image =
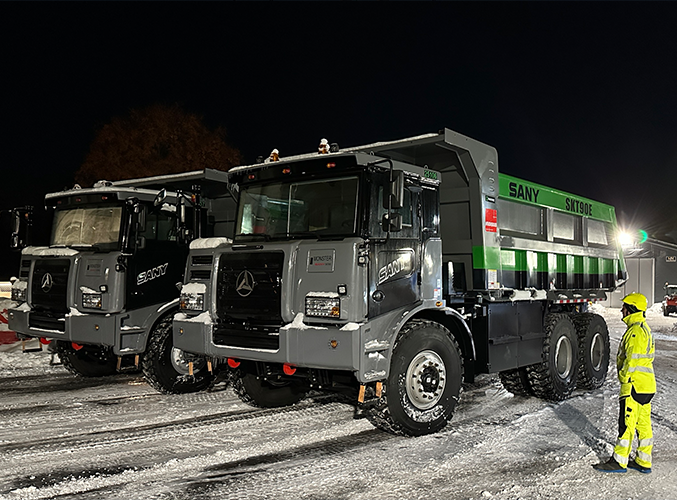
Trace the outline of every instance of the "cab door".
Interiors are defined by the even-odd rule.
[[[370,236],[369,283],[369,317],[372,318],[401,307],[417,303],[421,300],[420,281],[420,260],[421,254],[419,188],[413,184],[405,185],[400,208],[391,209],[392,214],[401,216],[401,230],[388,232],[384,226],[383,216],[388,213],[387,204],[387,197],[390,192],[389,173],[374,173],[371,179],[370,214],[369,228]]]
[[[161,213],[148,215],[145,231],[141,235],[145,240],[144,248],[137,249],[129,260],[129,269],[127,277],[127,309],[132,310],[152,305],[166,303],[179,297],[179,289],[177,284],[182,283],[186,260],[188,253],[188,244],[178,244],[175,232],[175,221],[167,215]]]

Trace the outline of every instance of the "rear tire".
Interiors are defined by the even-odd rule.
[[[70,372],[76,375],[84,377],[101,377],[113,375],[117,373],[117,359],[110,348],[94,345],[83,345],[81,349],[75,350],[70,342],[61,341],[57,341],[56,346],[56,351],[60,359],[63,366]]]
[[[529,381],[526,368],[522,367],[522,368],[515,369],[499,372],[499,377],[505,389],[516,396],[524,396],[526,397],[535,395]]]
[[[606,379],[610,357],[610,345],[608,329],[604,319],[598,315],[590,313],[584,313],[572,316],[576,327],[579,347],[578,356],[579,370],[578,375],[578,386],[584,389],[593,390],[602,386]]]
[[[173,346],[172,314],[160,320],[154,327],[151,333],[146,352],[143,361],[143,371],[144,377],[149,384],[157,390],[166,394],[180,394],[198,392],[210,388],[214,383],[215,375],[207,370],[207,363],[204,358],[181,351]],[[189,361],[193,361],[193,376],[189,372]]]
[[[551,313],[546,316],[544,323],[543,362],[528,366],[527,371],[530,384],[536,396],[551,401],[561,401],[569,397],[576,387],[578,372],[577,360],[578,352],[578,345],[576,327],[568,314],[562,313]]]
[[[463,373],[463,360],[458,344],[448,329],[437,323],[425,320],[414,320],[405,325],[400,333],[393,349],[390,371],[384,393],[376,405],[368,409],[368,419],[377,427],[388,432],[405,435],[417,436],[434,433],[445,427],[452,416],[460,396]]]
[[[305,396],[307,391],[301,383],[285,381],[278,383],[265,380],[251,372],[239,368],[232,373],[231,377],[234,393],[244,402],[252,406],[264,408],[271,408],[289,406],[301,401]]]

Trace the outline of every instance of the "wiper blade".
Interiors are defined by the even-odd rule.
[[[235,240],[263,239],[265,241],[269,241],[272,239],[271,235],[270,235],[266,233],[242,233],[244,234],[239,234],[235,235]]]
[[[321,236],[318,232],[308,231],[300,231],[298,232],[291,232],[287,234],[287,237],[291,238],[296,237],[308,237],[308,236],[317,238],[318,239],[322,238],[322,234]]]
[[[85,250],[90,250],[99,251],[101,250],[99,246],[98,245],[90,244],[80,244],[76,245],[70,245],[69,248]]]

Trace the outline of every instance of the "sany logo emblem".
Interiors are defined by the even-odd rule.
[[[165,275],[169,263],[165,263],[165,264],[158,266],[147,271],[141,272],[137,277],[137,285],[140,285],[161,276]]]
[[[252,273],[247,270],[243,270],[238,276],[236,282],[236,290],[239,295],[243,297],[246,297],[251,294],[256,283],[255,282]]]
[[[46,272],[42,279],[41,284],[41,289],[46,293],[50,291],[53,285],[53,278],[51,274]]]

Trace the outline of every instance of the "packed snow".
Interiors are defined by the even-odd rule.
[[[602,474],[590,466],[609,458],[615,438],[618,414],[616,369],[612,360],[605,386],[593,392],[576,391],[573,397],[556,405],[536,398],[515,397],[504,390],[496,375],[481,376],[472,384],[466,384],[452,422],[441,433],[409,439],[382,432],[355,413],[352,403],[337,396],[313,393],[299,404],[283,409],[256,409],[241,402],[222,381],[209,392],[181,395],[161,395],[148,386],[138,373],[95,379],[73,377],[60,366],[50,365],[50,352],[24,354],[14,351],[0,354],[0,500],[64,499],[160,499],[165,500],[240,499],[466,499],[677,499],[677,316],[665,317],[655,305],[648,313],[648,322],[655,334],[658,393],[652,404],[655,440],[653,473]],[[597,306],[593,309],[604,316],[610,328],[613,355],[625,328],[618,310]]]

